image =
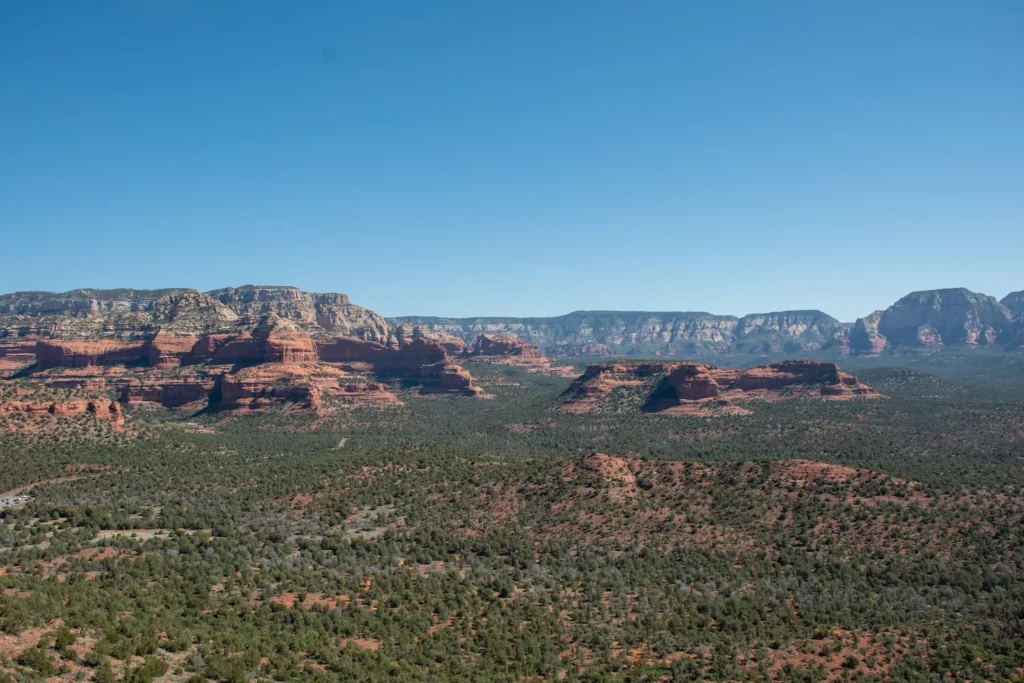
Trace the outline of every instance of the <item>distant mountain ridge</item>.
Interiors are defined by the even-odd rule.
[[[271,315],[294,322],[313,336],[341,335],[374,341],[385,341],[388,337],[387,323],[378,314],[351,303],[347,295],[336,293],[306,293],[295,287],[246,285],[242,287],[213,290],[205,293],[183,288],[152,290],[117,289],[113,290],[79,289],[63,293],[37,292],[17,292],[0,296],[0,338],[34,336],[64,338],[134,338],[160,330],[175,333],[199,334],[254,328],[264,316]]]
[[[580,311],[550,318],[517,318],[507,317],[443,318],[416,316],[388,318],[390,324],[411,324],[469,340],[480,333],[513,335],[539,347],[547,354],[556,356],[597,355],[704,357],[724,354],[767,356],[819,352],[837,355],[870,355],[961,346],[976,347],[1020,348],[1024,341],[1024,290],[1008,294],[1002,301],[961,288],[912,292],[887,308],[878,310],[848,325],[818,310],[780,311],[739,317],[701,312],[646,312]]]
[[[424,337],[449,345],[472,345],[480,334],[515,337],[554,357],[617,355],[636,357],[706,358],[722,355],[758,356],[843,355],[873,355],[958,347],[1020,348],[1024,342],[1024,290],[1010,293],[1001,300],[961,288],[912,292],[888,307],[846,324],[819,310],[793,310],[735,316],[698,312],[578,311],[554,317],[485,317],[457,318],[414,316],[387,318],[351,302],[345,293],[307,293],[295,287],[246,285],[202,292],[185,288],[150,290],[122,289],[80,289],[62,293],[32,291],[0,295],[0,340],[43,338],[66,339],[139,339],[158,332],[197,335],[253,329],[267,316],[286,321],[314,337],[348,337],[394,345],[407,338]]]
[[[500,317],[442,318],[415,316],[387,319],[390,325],[407,324],[445,333],[469,342],[480,334],[498,334],[512,336],[539,347],[549,355],[565,357],[581,355],[674,356],[704,356],[728,352],[761,354],[808,351],[824,348],[845,326],[836,319],[820,311],[784,311],[743,316],[717,315],[704,312],[578,311],[566,315],[547,318],[504,318]]]

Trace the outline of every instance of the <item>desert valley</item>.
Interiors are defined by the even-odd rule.
[[[385,318],[336,294],[310,294],[291,287],[246,286],[213,291],[78,290],[61,294],[24,292],[0,296],[0,673],[2,681],[53,680],[568,680],[990,680],[1019,678],[1024,670],[1024,642],[1020,634],[1024,443],[1024,359],[1020,292],[998,300],[962,289],[917,292],[849,324],[812,310],[729,317],[700,313],[579,312],[555,318]]]

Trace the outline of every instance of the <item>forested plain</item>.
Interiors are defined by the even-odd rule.
[[[1023,578],[1024,372],[1018,354],[915,359],[907,368],[874,361],[853,370],[886,399],[833,402],[806,399],[748,405],[753,415],[704,418],[644,414],[626,388],[598,413],[578,415],[557,410],[570,379],[479,363],[466,364],[491,399],[418,395],[398,389],[405,406],[382,408],[330,405],[318,416],[281,406],[258,416],[135,410],[121,432],[86,415],[51,430],[9,430],[0,439],[0,492],[28,492],[32,501],[0,511],[0,680],[194,681],[631,681],[1020,680],[1024,675],[1024,585]]]

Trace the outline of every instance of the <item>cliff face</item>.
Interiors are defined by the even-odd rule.
[[[729,350],[736,353],[789,353],[818,350],[827,345],[837,331],[842,329],[841,322],[821,311],[809,310],[807,311],[787,311],[763,314],[753,314],[745,316],[738,321],[734,337]]]
[[[1024,290],[1013,292],[1009,294],[1000,301],[1000,304],[1006,308],[1019,320],[1024,317]]]
[[[851,326],[817,310],[798,310],[746,315],[741,318],[700,313],[666,313],[583,311],[550,318],[451,318],[409,317],[389,319],[392,325],[406,325],[461,339],[469,347],[481,335],[516,338],[550,356],[611,355],[638,357],[679,357],[708,359],[731,355],[775,356],[822,352],[839,356],[850,354],[865,355],[960,346],[1018,346],[1024,343],[1024,292],[1014,292],[1001,301],[962,288],[916,292],[906,296],[888,308],[866,315]]]
[[[58,418],[70,418],[92,413],[99,421],[112,421],[120,423],[123,419],[120,404],[95,398],[89,400],[74,400],[58,402],[11,401],[0,404],[0,412],[11,414],[19,413],[31,416],[49,415]]]
[[[264,317],[271,316],[293,322],[298,328],[314,336],[347,336],[385,342],[389,334],[387,323],[376,313],[352,304],[346,295],[305,293],[296,288],[246,286],[212,291],[205,294],[186,289],[160,290],[77,290],[65,293],[22,292],[0,296],[0,338],[31,337],[66,339],[111,339],[132,340],[145,338],[159,330],[165,333],[200,336],[206,334],[252,331]]]
[[[848,326],[817,310],[785,311],[734,317],[707,313],[583,311],[547,318],[449,318],[409,317],[386,320],[370,310],[354,305],[345,294],[304,292],[296,287],[247,286],[202,292],[188,289],[140,290],[76,290],[64,293],[28,292],[0,295],[0,376],[12,374],[25,367],[25,357],[9,349],[10,345],[41,341],[112,341],[132,347],[145,342],[144,360],[117,360],[170,368],[181,363],[192,350],[188,339],[196,339],[206,345],[205,362],[212,361],[223,344],[222,359],[234,354],[238,362],[251,362],[266,356],[258,347],[258,327],[271,318],[311,337],[317,346],[330,346],[338,339],[352,339],[398,350],[424,343],[440,346],[449,358],[468,354],[481,334],[496,338],[514,338],[550,357],[589,355],[710,359],[726,355],[787,356],[809,353],[844,354],[875,354],[956,346],[1019,346],[1024,343],[1024,292],[1014,292],[1001,301],[960,288],[917,292]],[[275,352],[284,361],[310,361],[314,351],[281,341]],[[100,362],[69,348],[69,356],[81,356],[84,365]]]
[[[960,288],[915,292],[907,295],[888,308],[858,320],[850,334],[850,348],[852,353],[877,354],[887,351],[938,349],[953,346],[983,346],[1013,344],[1019,325],[1013,311],[990,296]],[[1006,298],[1014,304],[1013,294]]]
[[[449,356],[453,357],[463,355],[467,349],[466,343],[460,338],[450,335],[445,332],[408,324],[400,324],[391,329],[391,336],[388,341],[388,345],[397,348],[403,348],[419,340],[436,343],[443,347]]]
[[[480,334],[477,339],[472,351],[473,355],[484,356],[504,356],[522,359],[539,359],[543,357],[536,345],[528,344],[513,337],[500,337],[492,335]]]
[[[540,352],[536,345],[526,343],[514,337],[480,334],[471,349],[467,349],[464,355],[473,359],[486,361],[495,364],[517,366],[530,372],[554,375],[575,376],[576,370],[569,366],[556,365],[552,360]]]
[[[811,361],[785,361],[744,370],[719,368],[715,366],[689,362],[677,363],[634,362],[592,364],[567,390],[562,410],[578,413],[607,410],[621,410],[623,406],[650,412],[704,416],[727,414],[749,414],[742,404],[751,400],[780,401],[800,397],[827,400],[841,400],[855,398],[879,398],[878,394],[851,375],[841,372],[836,364]]]
[[[30,379],[50,385],[97,390],[119,389],[122,402],[135,406],[153,404],[174,408],[210,406],[219,410],[242,411],[260,410],[281,401],[314,411],[320,410],[325,396],[341,397],[352,403],[385,405],[400,404],[395,395],[376,376],[418,384],[423,393],[449,392],[473,397],[483,393],[467,370],[449,360],[444,345],[419,337],[394,346],[350,337],[313,338],[295,323],[269,313],[253,330],[196,337],[159,333],[143,342],[128,344],[111,340],[87,341],[42,340],[36,345],[39,360]]]
[[[576,356],[584,354],[642,356],[699,356],[726,353],[744,353],[761,354],[822,348],[842,325],[835,319],[819,311],[793,311],[750,315],[740,318],[702,313],[665,313],[585,311],[551,318],[468,318],[464,319],[415,317],[389,319],[392,325],[410,324],[460,338],[467,344],[473,344],[481,334],[499,337],[513,337],[538,347],[545,354],[556,357]]]
[[[367,309],[351,304],[348,295],[333,293],[307,293],[293,287],[272,287],[247,285],[242,287],[216,290],[206,293],[238,316],[257,317],[272,315],[293,322],[314,336],[350,336],[373,341],[387,341],[389,334],[388,325],[382,317]]]

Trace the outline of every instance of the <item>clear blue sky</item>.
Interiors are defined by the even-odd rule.
[[[86,287],[217,287],[247,283],[292,284],[312,291],[339,291],[386,315],[552,315],[579,309],[705,310],[733,314],[789,308],[819,308],[849,321],[916,289],[963,286],[999,296],[1024,286],[1024,5],[1016,0],[855,2],[534,2],[208,2],[204,0],[40,1],[0,3],[0,291]]]

